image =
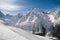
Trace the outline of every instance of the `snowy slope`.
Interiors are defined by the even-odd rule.
[[[51,40],[49,39],[44,37],[40,37],[34,36],[34,35],[23,30],[18,28],[7,26],[0,23],[0,40]]]
[[[49,16],[48,18],[47,13],[37,8],[35,8],[30,10],[19,20],[18,21],[16,25],[18,27],[22,28],[22,29],[31,31],[35,30],[35,32],[38,32],[43,33],[44,29],[42,29],[45,28],[46,29],[45,33],[46,33],[52,30],[52,24],[49,20]],[[43,25],[43,28],[42,27]]]
[[[21,36],[20,36],[16,33],[12,31],[5,26],[1,24],[0,25],[0,40],[21,40],[19,39],[24,40],[29,40],[25,38]]]

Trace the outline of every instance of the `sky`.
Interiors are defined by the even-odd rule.
[[[9,14],[14,15],[18,13],[25,13],[28,9],[35,8],[39,8],[43,10],[48,11],[55,8],[60,6],[60,0],[0,0],[0,11],[1,11],[5,14]]]

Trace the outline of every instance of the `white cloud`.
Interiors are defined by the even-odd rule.
[[[5,2],[12,3],[16,1],[17,0],[0,0],[0,3],[7,3]]]
[[[5,10],[11,11],[14,10],[18,10],[23,6],[16,5],[13,3],[17,1],[15,0],[0,0],[0,9]]]
[[[23,6],[19,6],[10,4],[0,4],[0,9],[5,10],[17,10],[21,8]]]

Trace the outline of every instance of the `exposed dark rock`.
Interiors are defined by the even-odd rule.
[[[5,17],[5,16],[0,10],[0,19]]]
[[[60,38],[60,24],[57,24],[57,26],[56,24],[52,33],[53,37],[57,37]]]

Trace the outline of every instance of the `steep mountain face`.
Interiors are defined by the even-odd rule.
[[[0,10],[0,23],[5,23],[5,16]]]
[[[5,18],[5,16],[0,10],[0,19],[1,19]]]
[[[60,19],[60,7],[58,10],[58,8],[50,12],[50,14],[48,16],[51,18],[49,20],[54,24],[55,23],[59,23]]]
[[[9,19],[13,17],[12,15],[7,14],[6,13],[5,18]]]
[[[23,15],[22,14],[18,14],[16,15],[10,19],[12,20],[10,21],[14,22],[12,23],[14,27],[15,25],[18,21]]]
[[[17,24],[14,26],[16,26],[25,30],[28,30],[34,32],[35,33],[39,32],[37,33],[43,33],[41,34],[46,33],[52,30],[52,24],[49,20],[49,16],[48,18],[47,13],[39,9],[35,8],[30,10],[19,20],[18,20]]]

